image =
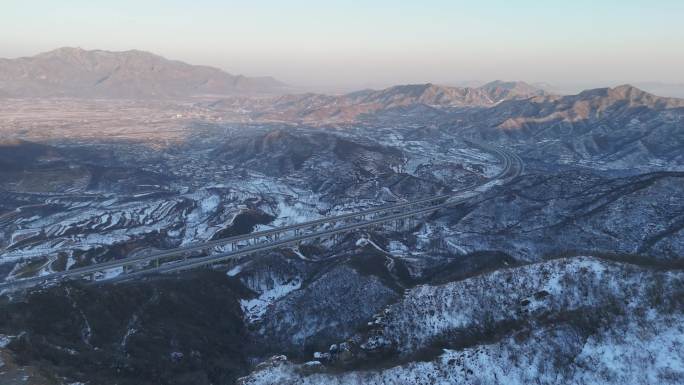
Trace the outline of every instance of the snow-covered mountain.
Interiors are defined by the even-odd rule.
[[[242,385],[273,384],[371,384],[394,383],[412,384],[493,383],[522,384],[532,383],[557,384],[577,383],[594,384],[649,384],[654,383],[679,384],[684,376],[683,356],[680,347],[684,340],[684,320],[682,316],[684,276],[680,270],[662,271],[588,257],[580,257],[550,261],[522,267],[502,270],[443,285],[423,285],[408,291],[401,300],[383,310],[363,333],[331,345],[328,351],[316,353],[305,364],[293,363],[277,356],[259,366],[255,372],[237,382]]]
[[[594,168],[626,169],[631,168],[654,169],[671,168],[682,169],[684,162],[682,149],[684,145],[684,99],[658,97],[626,84],[620,87],[589,90],[573,96],[542,96],[520,101],[505,102],[486,110],[456,114],[455,118],[447,123],[456,131],[482,140],[520,146],[529,158],[564,163],[583,162]]]
[[[587,91],[573,96],[549,96],[521,83],[494,82],[473,90],[416,84],[338,96],[303,95],[256,99],[232,98],[211,102],[185,102],[176,110],[163,109],[136,121],[133,108],[111,137],[92,139],[93,123],[79,104],[77,113],[61,124],[58,136],[39,136],[35,142],[11,139],[0,142],[0,279],[17,279],[163,249],[355,211],[387,203],[455,191],[498,174],[502,160],[474,143],[481,142],[504,147],[524,159],[524,172],[515,178],[491,183],[467,195],[467,201],[406,222],[349,232],[334,239],[322,238],[226,262],[212,269],[112,284],[73,282],[0,296],[0,383],[13,383],[26,377],[37,383],[138,384],[337,384],[565,383],[679,384],[684,377],[683,333],[684,198],[682,100],[656,97],[628,86]],[[52,115],[31,127],[18,114],[2,121],[6,127],[18,116],[16,136],[62,122]],[[179,133],[156,138],[143,128],[169,124]],[[225,252],[218,246],[206,253]]]
[[[595,169],[632,170],[639,172],[666,168],[680,170],[684,169],[683,146],[684,99],[669,98],[653,95],[629,85],[588,90],[575,95],[551,95],[522,82],[507,82],[495,81],[476,88],[445,87],[431,84],[401,85],[381,90],[364,90],[340,96],[311,94],[282,96],[274,99],[251,100],[236,98],[220,100],[205,104],[207,108],[251,121],[296,123],[320,126],[352,126],[357,125],[384,126],[394,125],[437,126],[450,131],[454,136],[469,137],[482,141],[517,147],[532,161],[559,164],[579,163]]]

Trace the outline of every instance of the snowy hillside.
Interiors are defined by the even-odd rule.
[[[402,300],[386,308],[370,330],[332,347],[331,351],[311,357],[318,360],[299,365],[273,358],[240,384],[360,384],[401,383],[411,384],[490,383],[524,384],[536,381],[548,384],[589,383],[621,384],[681,383],[684,378],[684,356],[681,347],[684,342],[684,295],[684,274],[680,271],[661,271],[586,257],[550,261],[518,268],[503,270],[460,281],[437,286],[424,285],[408,291]],[[373,366],[376,361],[379,369],[352,369]]]

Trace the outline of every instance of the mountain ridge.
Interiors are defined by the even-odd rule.
[[[129,98],[135,99],[187,97],[205,95],[250,95],[282,93],[286,88],[285,84],[270,77],[248,77],[241,75],[233,75],[214,67],[188,64],[177,60],[171,60],[149,52],[138,50],[117,51],[93,50],[71,47],[64,47],[32,56],[13,59],[0,59],[0,95],[19,97],[84,97]]]
[[[624,84],[613,88],[608,87],[586,90],[574,95],[557,96],[553,95],[540,96],[518,103],[514,102],[498,106],[494,109],[517,111],[514,118],[510,118],[502,122],[498,127],[506,129],[518,129],[527,124],[558,120],[569,122],[574,122],[592,119],[599,119],[604,112],[619,110],[627,112],[631,109],[646,108],[657,111],[684,107],[684,99],[657,96],[628,84]]]
[[[328,95],[316,93],[290,94],[277,97],[261,103],[246,103],[254,113],[254,118],[258,119],[282,121],[300,121],[314,124],[321,121],[334,122],[346,122],[353,121],[375,114],[394,110],[467,108],[472,107],[490,107],[507,100],[520,100],[548,94],[544,91],[522,82],[510,82],[507,88],[497,85],[478,87],[453,87],[431,83],[397,85],[379,90],[367,89],[340,95]],[[230,108],[242,103],[234,99],[214,102],[211,107]]]

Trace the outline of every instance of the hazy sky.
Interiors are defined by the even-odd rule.
[[[64,46],[113,50],[142,49],[195,64],[213,65],[234,73],[250,75],[271,75],[291,84],[306,85],[346,85],[352,87],[414,82],[451,82],[500,79],[563,84],[580,84],[655,81],[684,83],[684,0],[545,0],[471,1],[451,0],[395,1],[253,0],[249,1],[175,0],[2,0],[0,11],[0,57],[26,56]]]

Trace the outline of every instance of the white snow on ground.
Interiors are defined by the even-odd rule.
[[[378,326],[383,334],[371,333],[361,346],[377,347],[386,344],[405,352],[413,353],[454,332],[476,330],[493,322],[523,318],[531,320],[530,328],[517,329],[493,341],[487,339],[470,347],[454,350],[444,350],[442,354],[423,362],[415,361],[392,367],[365,371],[327,372],[325,368],[319,368],[310,374],[300,365],[281,360],[269,362],[243,380],[243,385],[278,384],[404,384],[408,385],[487,384],[632,384],[639,385],[684,383],[684,316],[678,308],[663,302],[663,298],[674,299],[682,295],[684,274],[680,272],[662,272],[585,257],[550,261],[512,269],[502,270],[456,282],[435,286],[426,285],[410,290],[400,302],[388,308]],[[558,321],[548,322],[545,315],[562,314],[583,311],[589,314],[606,310],[614,313],[606,324],[596,323],[594,328],[570,322],[565,316]],[[609,310],[621,305],[622,310]]]
[[[226,273],[228,276],[233,277],[239,274],[242,270],[242,265],[237,265],[231,269]]]
[[[180,246],[209,239],[218,231],[230,225],[235,217],[247,207],[241,203],[248,199],[258,198],[257,208],[277,217],[275,225],[303,222],[321,217],[319,211],[329,209],[326,204],[319,203],[318,197],[307,191],[294,189],[283,182],[255,175],[242,182],[230,187],[216,185],[194,191],[169,199],[134,201],[132,196],[104,201],[65,202],[65,210],[50,215],[21,218],[15,222],[21,226],[10,235],[14,247],[1,253],[0,261],[5,263],[57,255],[60,251],[67,254],[67,267],[71,267],[77,262],[72,256],[72,250],[85,251],[100,247],[131,242],[143,236],[170,229],[169,236],[179,238]],[[39,270],[39,275],[53,272],[48,264]]]
[[[125,349],[127,345],[128,339],[136,333],[137,333],[138,330],[136,328],[130,327],[127,330],[127,331],[121,341],[120,346],[124,349]]]
[[[22,228],[18,229],[24,235],[39,231],[48,239],[34,237],[20,246],[4,252],[1,258],[3,262],[9,262],[24,258],[37,258],[55,254],[61,251],[68,252],[75,249],[86,250],[101,246],[125,242],[142,235],[156,232],[169,227],[181,214],[177,207],[179,200],[174,200],[139,202],[132,202],[124,200],[115,205],[104,206],[99,202],[82,203],[69,203],[67,208],[60,212],[35,218],[24,218],[18,222]]]
[[[186,245],[205,239],[209,239],[221,227],[212,225],[206,222],[206,217],[215,213],[221,201],[220,197],[205,190],[199,190],[185,196],[192,199],[197,202],[197,207],[189,213],[185,219],[186,223],[186,231],[181,245]]]
[[[270,225],[261,225],[257,226],[256,231],[268,229],[280,226],[304,222],[321,218],[320,210],[324,210],[328,208],[327,204],[321,203],[318,195],[306,190],[299,189],[286,184],[286,181],[275,180],[262,176],[253,176],[252,178],[242,181],[235,186],[251,197],[260,196],[267,197],[269,202],[274,200],[275,206],[265,203],[259,206],[264,211],[276,217],[276,218]]]
[[[394,240],[390,240],[388,247],[388,252],[394,255],[402,255],[408,253],[409,250],[407,246],[405,246],[402,242]]]
[[[75,263],[76,265],[76,261],[72,254],[70,254],[67,259],[66,263],[65,270],[69,270]]]
[[[205,198],[200,201],[200,206],[203,213],[207,213],[215,211],[220,203],[221,203],[221,199],[219,196],[215,195],[210,195],[209,197]]]
[[[460,254],[464,255],[467,254],[467,250],[459,245],[456,244],[450,240],[446,239],[448,240],[445,240],[446,247],[448,251],[456,254]]]
[[[5,348],[11,341],[12,338],[13,337],[2,334],[0,334],[0,348]]]
[[[426,250],[430,249],[431,239],[433,239],[433,235],[436,231],[434,225],[428,222],[421,226],[418,231],[414,233],[416,237],[417,242],[416,249],[419,250]]]
[[[277,227],[291,224],[295,224],[305,222],[322,218],[322,217],[315,209],[315,208],[297,201],[290,203],[279,199],[277,203],[277,208],[274,210],[278,217],[274,221],[271,225]]]
[[[667,273],[655,277],[653,273],[585,257],[580,257],[546,262],[513,269],[499,270],[493,273],[439,286],[423,285],[408,291],[403,301],[390,307],[392,313],[385,319],[392,322],[392,331],[385,336],[403,352],[407,354],[421,348],[438,336],[453,330],[467,329],[488,320],[493,321],[525,318],[525,314],[545,312],[574,311],[588,306],[600,308],[611,305],[612,301],[627,301],[626,311],[632,311],[637,299],[647,302],[654,283],[658,281],[665,292],[677,288],[684,275]],[[530,301],[526,308],[529,313],[520,313],[522,309],[520,303],[525,300]],[[538,300],[534,294],[543,291],[549,292]]]
[[[298,247],[293,247],[289,249],[301,259],[307,261],[312,261],[310,260],[312,259],[308,258],[301,253]]]
[[[195,190],[186,189],[179,195],[157,199],[150,193],[134,194],[127,196],[85,199],[77,201],[58,198],[49,199],[51,203],[65,206],[62,210],[44,216],[23,214],[21,209],[17,210],[17,227],[9,235],[10,243],[1,253],[0,262],[7,263],[49,257],[53,259],[59,252],[67,255],[67,269],[79,262],[72,257],[74,249],[83,252],[103,247],[128,243],[164,232],[181,246],[211,238],[219,231],[230,225],[237,214],[247,208],[245,201],[249,199],[258,209],[276,217],[272,224],[256,227],[257,231],[279,226],[310,221],[326,216],[343,214],[383,204],[373,199],[361,199],[333,206],[321,200],[321,196],[313,193],[307,188],[295,187],[293,181],[287,178],[273,178],[253,172],[241,179],[211,185]],[[415,167],[426,162],[435,162],[469,160],[483,167],[491,161],[486,154],[473,151],[450,150],[446,153],[429,158],[423,157],[431,143],[421,141],[405,141],[400,133],[390,139],[408,147],[411,161]],[[49,264],[38,270],[39,274],[50,274],[53,270]]]
[[[575,377],[579,383],[587,383],[598,375],[602,377],[602,381],[621,381],[625,384],[640,383],[652,384],[678,382],[684,381],[684,319],[681,315],[674,317],[659,315],[645,323],[630,321],[626,330],[613,329],[605,330],[600,334],[589,337],[575,360],[578,367],[596,368],[590,372],[586,371],[579,371]],[[651,369],[643,371],[643,364]]]
[[[124,268],[122,267],[117,267],[115,268],[107,269],[103,271],[100,273],[95,274],[95,280],[104,280],[113,278],[118,276],[124,273]]]
[[[612,330],[602,330],[589,338],[583,346],[581,337],[566,329],[543,329],[536,331],[524,341],[508,338],[492,344],[487,344],[461,350],[445,350],[443,354],[430,362],[416,362],[381,370],[350,372],[337,375],[318,373],[306,376],[300,374],[298,365],[293,365],[283,361],[256,372],[243,382],[244,385],[275,384],[289,385],[294,384],[345,384],[349,385],[374,384],[436,385],[459,384],[507,384],[516,385],[539,384],[611,384],[621,385],[681,384],[684,377],[684,316],[661,317],[653,323],[643,324],[632,322]],[[559,355],[564,358],[564,362],[553,362]],[[575,352],[577,348],[582,349],[577,356]]]
[[[373,247],[377,250],[384,254],[389,253],[386,251],[370,239],[365,237],[363,237],[356,241],[356,246],[364,246],[369,245]],[[388,271],[393,271],[395,263],[394,259],[386,255],[385,258],[386,260],[385,265]]]
[[[264,314],[270,305],[275,301],[285,296],[291,292],[300,288],[302,283],[300,279],[295,279],[285,283],[274,283],[272,287],[261,292],[258,297],[251,299],[244,299],[240,300],[241,306],[243,310],[245,318],[248,322],[254,322],[259,320]]]
[[[369,244],[379,251],[383,253],[385,253],[387,252],[370,239],[366,239],[367,243]]]

